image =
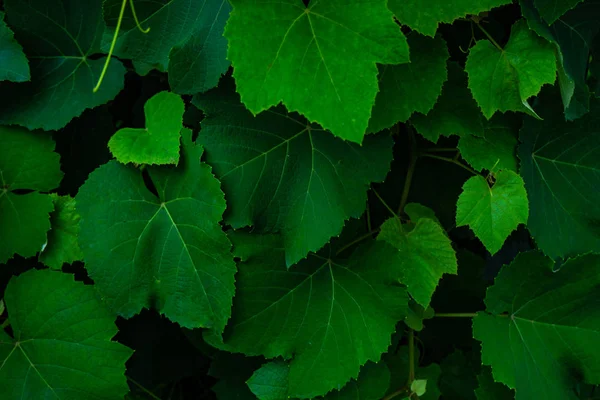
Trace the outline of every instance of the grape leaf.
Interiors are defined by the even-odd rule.
[[[180,132],[183,127],[183,117],[185,105],[181,97],[171,92],[164,91],[155,95],[146,102],[144,108],[146,119],[146,128],[122,128],[113,135],[108,144],[110,150],[117,160],[124,164],[130,163],[139,164],[177,164],[179,160]]]
[[[446,62],[449,56],[446,43],[440,35],[433,39],[414,33],[407,38],[411,51],[411,63],[396,65],[379,65],[379,88],[367,130],[368,133],[377,132],[390,127],[399,122],[406,122],[414,112],[426,113],[432,109],[441,93],[442,87],[447,78]]]
[[[22,128],[0,126],[0,222],[0,263],[4,263],[15,254],[19,254],[24,257],[34,256],[45,245],[47,238],[46,234],[50,228],[49,214],[53,209],[52,199],[47,195],[37,191],[50,191],[58,186],[63,175],[60,169],[60,156],[53,152],[55,145],[50,135],[39,132],[30,132]],[[29,193],[14,193],[22,189],[34,191]]]
[[[4,20],[4,13],[0,11],[0,58],[2,62],[0,66],[0,81],[6,80],[16,82],[24,82],[30,80],[30,73],[28,61],[23,51],[21,46],[14,38],[14,34],[6,24]]]
[[[288,399],[289,371],[289,364],[280,359],[275,361],[269,362],[261,366],[251,377],[247,382],[247,384],[253,394],[260,400],[284,400]]]
[[[534,0],[536,8],[538,9],[541,15],[547,23],[551,24],[557,20],[564,14],[569,10],[575,7],[579,3],[584,0]]]
[[[218,182],[211,173],[209,167],[199,161],[203,151],[201,146],[195,146],[191,140],[191,131],[184,128],[182,138],[182,154],[178,167],[148,167],[149,176],[159,196],[146,189],[141,171],[112,161],[92,173],[77,195],[77,208],[81,214],[80,240],[87,271],[110,308],[124,317],[131,317],[145,307],[153,307],[168,318],[187,328],[204,327],[222,331],[229,317],[234,287],[235,266],[230,251],[230,244],[219,224],[225,208],[225,202]]]
[[[408,346],[402,346],[396,350],[392,350],[383,356],[383,358],[391,373],[390,385],[387,388],[386,392],[388,395],[402,389],[406,384],[410,368]],[[438,382],[441,372],[440,366],[434,363],[426,366],[417,365],[420,359],[419,348],[415,347],[415,358],[416,362],[414,374],[415,378],[419,380],[426,381],[426,390],[424,394],[418,398],[421,400],[437,400],[440,396],[440,392],[438,386]]]
[[[437,0],[424,3],[419,0],[389,0],[388,8],[393,12],[400,22],[423,34],[433,37],[437,30],[439,23],[450,23],[459,18],[467,16],[469,14],[477,14],[510,3],[508,0]]]
[[[105,61],[104,57],[98,57],[102,37],[105,27],[102,17],[102,0],[91,0],[83,2],[79,0],[5,0],[4,4],[8,21],[29,59],[31,72],[31,82],[17,84],[13,83],[0,83],[0,107],[2,111],[0,123],[21,125],[31,129],[55,130],[64,127],[71,119],[82,114],[84,110],[98,106],[112,100],[123,88],[125,69],[118,60],[112,60],[101,87],[96,93],[92,91],[98,80]]]
[[[467,75],[461,67],[453,61],[448,63],[448,80],[444,84],[441,95],[432,110],[425,115],[417,113],[411,117],[411,121],[417,132],[430,141],[436,143],[440,136],[456,135],[461,136],[484,136],[484,131],[481,113],[467,85]]]
[[[468,225],[492,255],[499,251],[508,235],[521,223],[525,224],[528,218],[529,210],[527,195],[522,178],[513,171],[503,170],[495,174],[495,182],[491,188],[483,176],[475,176],[469,179],[463,186],[463,191],[459,197],[457,205],[456,223],[457,227]]]
[[[505,48],[501,50],[487,40],[480,40],[470,50],[465,68],[468,74],[470,88],[485,117],[489,119],[496,111],[520,111],[537,116],[526,100],[538,93],[544,84],[552,84],[556,79],[556,61],[552,45],[529,30],[525,21],[519,21],[513,25],[510,38]]]
[[[480,137],[467,135],[460,138],[458,146],[462,157],[476,170],[481,172],[484,168],[490,171],[507,170],[517,172],[518,164],[516,156],[517,140],[517,136],[516,131],[504,115],[497,115],[485,124],[484,134]]]
[[[31,270],[11,279],[6,290],[5,299],[14,339],[0,329],[0,391],[4,400],[69,399],[121,399],[128,391],[125,375],[125,361],[134,353],[128,348],[110,339],[117,333],[114,315],[108,312],[91,287],[74,281],[72,276],[49,270]]]
[[[383,240],[395,248],[397,252],[389,261],[397,270],[401,271],[399,279],[401,283],[405,284],[409,293],[420,305],[427,308],[439,281],[444,273],[457,274],[457,262],[455,253],[450,240],[437,220],[426,218],[419,218],[413,215],[407,210],[412,222],[407,224],[402,224],[398,218],[393,217],[385,221],[381,226],[378,240]]]
[[[479,386],[475,391],[477,400],[510,400],[515,398],[514,391],[510,390],[506,385],[494,381],[490,368],[486,367],[483,367],[477,378]]]
[[[288,114],[280,107],[254,117],[241,104],[229,80],[224,80],[218,88],[206,94],[194,97],[193,103],[207,113],[198,140],[206,149],[206,161],[213,166],[215,173],[222,183],[228,202],[228,210],[224,220],[234,228],[252,225],[259,232],[282,232],[286,249],[286,260],[288,266],[305,257],[309,251],[318,251],[332,236],[339,235],[346,219],[360,217],[365,208],[367,187],[371,182],[383,180],[388,172],[391,159],[392,140],[388,135],[369,135],[361,146],[341,140],[311,124],[296,114]]]
[[[231,0],[233,9],[224,33],[229,41],[228,57],[234,67],[233,74],[243,103],[254,115],[282,102],[289,111],[296,111],[304,115],[310,122],[317,122],[337,136],[361,144],[367,127],[378,89],[376,64],[400,64],[409,62],[409,52],[407,42],[386,6],[386,0],[344,0],[312,1],[306,8],[300,0],[280,0],[275,8],[272,2],[250,2],[243,0]]]
[[[531,211],[527,225],[539,248],[553,258],[570,256],[591,251],[600,252],[600,194],[597,189],[600,185],[600,141],[598,116],[600,105],[593,101],[589,114],[573,122],[565,122],[560,114],[560,110],[549,109],[544,121],[536,122],[526,119],[520,134],[521,144],[518,151],[521,162],[521,174],[524,179],[531,205]]]
[[[543,21],[533,5],[533,0],[521,0],[520,3],[523,14],[527,20],[529,27],[542,37],[554,44],[558,67],[558,81],[560,86],[566,120],[573,120],[580,117],[589,111],[589,101],[590,93],[586,82],[591,43],[600,29],[598,22],[600,18],[600,2],[596,0],[586,1],[564,15],[560,19],[549,25]]]
[[[54,206],[54,210],[50,215],[50,221],[51,229],[48,233],[48,237],[47,244],[40,254],[39,260],[53,269],[60,270],[64,263],[71,263],[84,259],[78,243],[79,225],[80,217],[75,208],[75,200],[69,196],[59,196],[55,194],[50,195]]]
[[[192,94],[205,91],[216,86],[221,75],[225,73],[230,64],[226,59],[227,41],[222,35],[231,7],[227,0],[158,0],[154,1],[135,2],[135,7],[143,29],[150,28],[149,33],[142,33],[136,25],[132,14],[126,14],[115,48],[115,55],[132,60],[138,65],[144,65],[147,69],[156,68],[162,71],[168,71],[169,84],[174,92],[182,94]],[[116,25],[121,6],[123,0],[105,0],[104,5],[105,18],[110,27]],[[105,43],[106,50],[110,43]]]
[[[411,299],[409,302],[408,314],[407,315],[404,322],[409,328],[414,330],[419,331],[423,330],[424,326],[423,321],[434,317],[435,313],[434,309],[430,307],[424,308],[413,300]]]
[[[600,349],[596,345],[600,336],[600,316],[597,291],[600,284],[600,255],[588,255],[567,261],[558,272],[552,272],[553,261],[539,252],[521,253],[512,263],[501,270],[493,286],[488,289],[486,299],[487,313],[481,312],[473,319],[473,333],[475,338],[482,342],[482,360],[484,364],[491,365],[494,379],[516,390],[516,399],[544,398],[550,400],[559,400],[579,399],[574,389],[578,382],[600,384]]]
[[[323,395],[333,389],[340,388],[358,375],[360,366],[370,360],[377,361],[390,344],[390,338],[396,323],[406,315],[407,299],[406,290],[397,283],[400,271],[387,262],[396,250],[382,242],[370,242],[358,248],[347,261],[338,262],[320,255],[312,255],[287,271],[282,239],[275,235],[262,235],[234,232],[230,236],[234,244],[234,253],[243,261],[238,264],[239,272],[236,278],[236,292],[232,316],[223,336],[226,350],[271,358],[280,356],[291,359],[289,375],[289,397],[307,398]],[[219,339],[208,337],[209,343],[218,344]]]

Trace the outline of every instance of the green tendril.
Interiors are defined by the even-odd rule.
[[[113,38],[106,60],[99,79],[96,86],[92,89],[95,94],[99,89],[109,66],[116,43],[124,15],[125,9],[127,4],[127,0],[123,0]],[[150,31],[150,27],[143,29],[141,26],[134,8],[133,0],[129,0],[133,16],[137,27],[143,33],[147,33]]]

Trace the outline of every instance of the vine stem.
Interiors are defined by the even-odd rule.
[[[403,394],[408,391],[408,387],[404,387],[388,395],[381,400],[389,400],[394,398],[398,396]]]
[[[480,173],[458,161],[458,159],[439,156],[432,154],[425,153],[421,153],[420,156],[445,161],[456,165],[461,167],[466,170],[475,175],[481,175]]]
[[[479,28],[487,37],[492,43],[496,48],[502,52],[504,52],[503,48],[497,43],[494,39],[481,25],[478,21],[473,21]]]
[[[379,228],[376,229],[371,231],[363,235],[362,235],[348,243],[341,248],[336,252],[336,255],[338,255],[350,247],[366,239],[367,239],[379,231]]]
[[[139,383],[129,376],[126,376],[127,380],[128,380],[141,390],[150,396],[152,399],[157,400],[161,400],[161,399],[149,390]]]
[[[399,218],[397,213],[387,204],[374,188],[372,188],[372,190],[375,195],[394,217]]]
[[[478,313],[436,313],[435,312],[434,317],[454,318],[471,318],[475,317]]]
[[[410,328],[408,337],[409,357],[409,375],[407,385],[407,387],[411,387],[412,382],[415,380],[415,355],[414,334],[414,330]]]
[[[398,209],[398,214],[402,215],[405,206],[407,202],[410,190],[418,156],[416,145],[416,139],[412,128],[408,127],[410,148],[409,163],[402,194],[400,202]]]

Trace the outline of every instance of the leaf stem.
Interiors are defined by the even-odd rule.
[[[408,391],[408,387],[404,387],[388,395],[381,400],[389,400],[394,398],[398,396],[403,394]]]
[[[475,317],[478,313],[436,313],[435,312],[434,317],[454,318],[471,318]]]
[[[427,148],[423,149],[424,151],[429,153],[440,152],[456,152],[459,150],[456,148],[442,148],[430,147],[432,148]]]
[[[394,217],[399,218],[395,211],[387,204],[374,188],[371,188],[373,192],[377,197],[380,201],[388,210]]]
[[[452,158],[444,157],[426,153],[422,153],[418,155],[421,157],[426,157],[434,159],[436,159],[448,162],[459,166],[475,175],[481,175],[480,173],[462,163],[456,159]]]
[[[414,330],[410,328],[409,333],[408,339],[409,361],[409,374],[408,378],[407,387],[411,387],[412,383],[415,379],[415,357],[414,334]]]
[[[475,23],[479,28],[487,37],[492,43],[496,48],[502,52],[504,52],[503,48],[499,45],[489,33],[483,28],[479,22],[475,21],[474,20]]]
[[[416,139],[413,130],[409,125],[408,129],[410,149],[409,162],[408,168],[401,197],[400,203],[398,207],[398,214],[402,215],[405,206],[407,202],[416,165],[418,158],[417,148],[416,143]]]
[[[143,386],[139,383],[129,376],[126,376],[127,380],[128,380],[141,390],[150,396],[152,399],[157,400],[161,400],[161,399],[149,390]]]
[[[7,319],[1,324],[0,325],[0,329],[3,329],[10,325],[10,323],[9,319]]]

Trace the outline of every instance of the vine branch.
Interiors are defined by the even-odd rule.
[[[410,126],[408,126],[409,141],[410,147],[409,163],[402,194],[400,202],[398,209],[398,214],[402,215],[405,206],[407,202],[414,173],[418,157],[415,134]]]

